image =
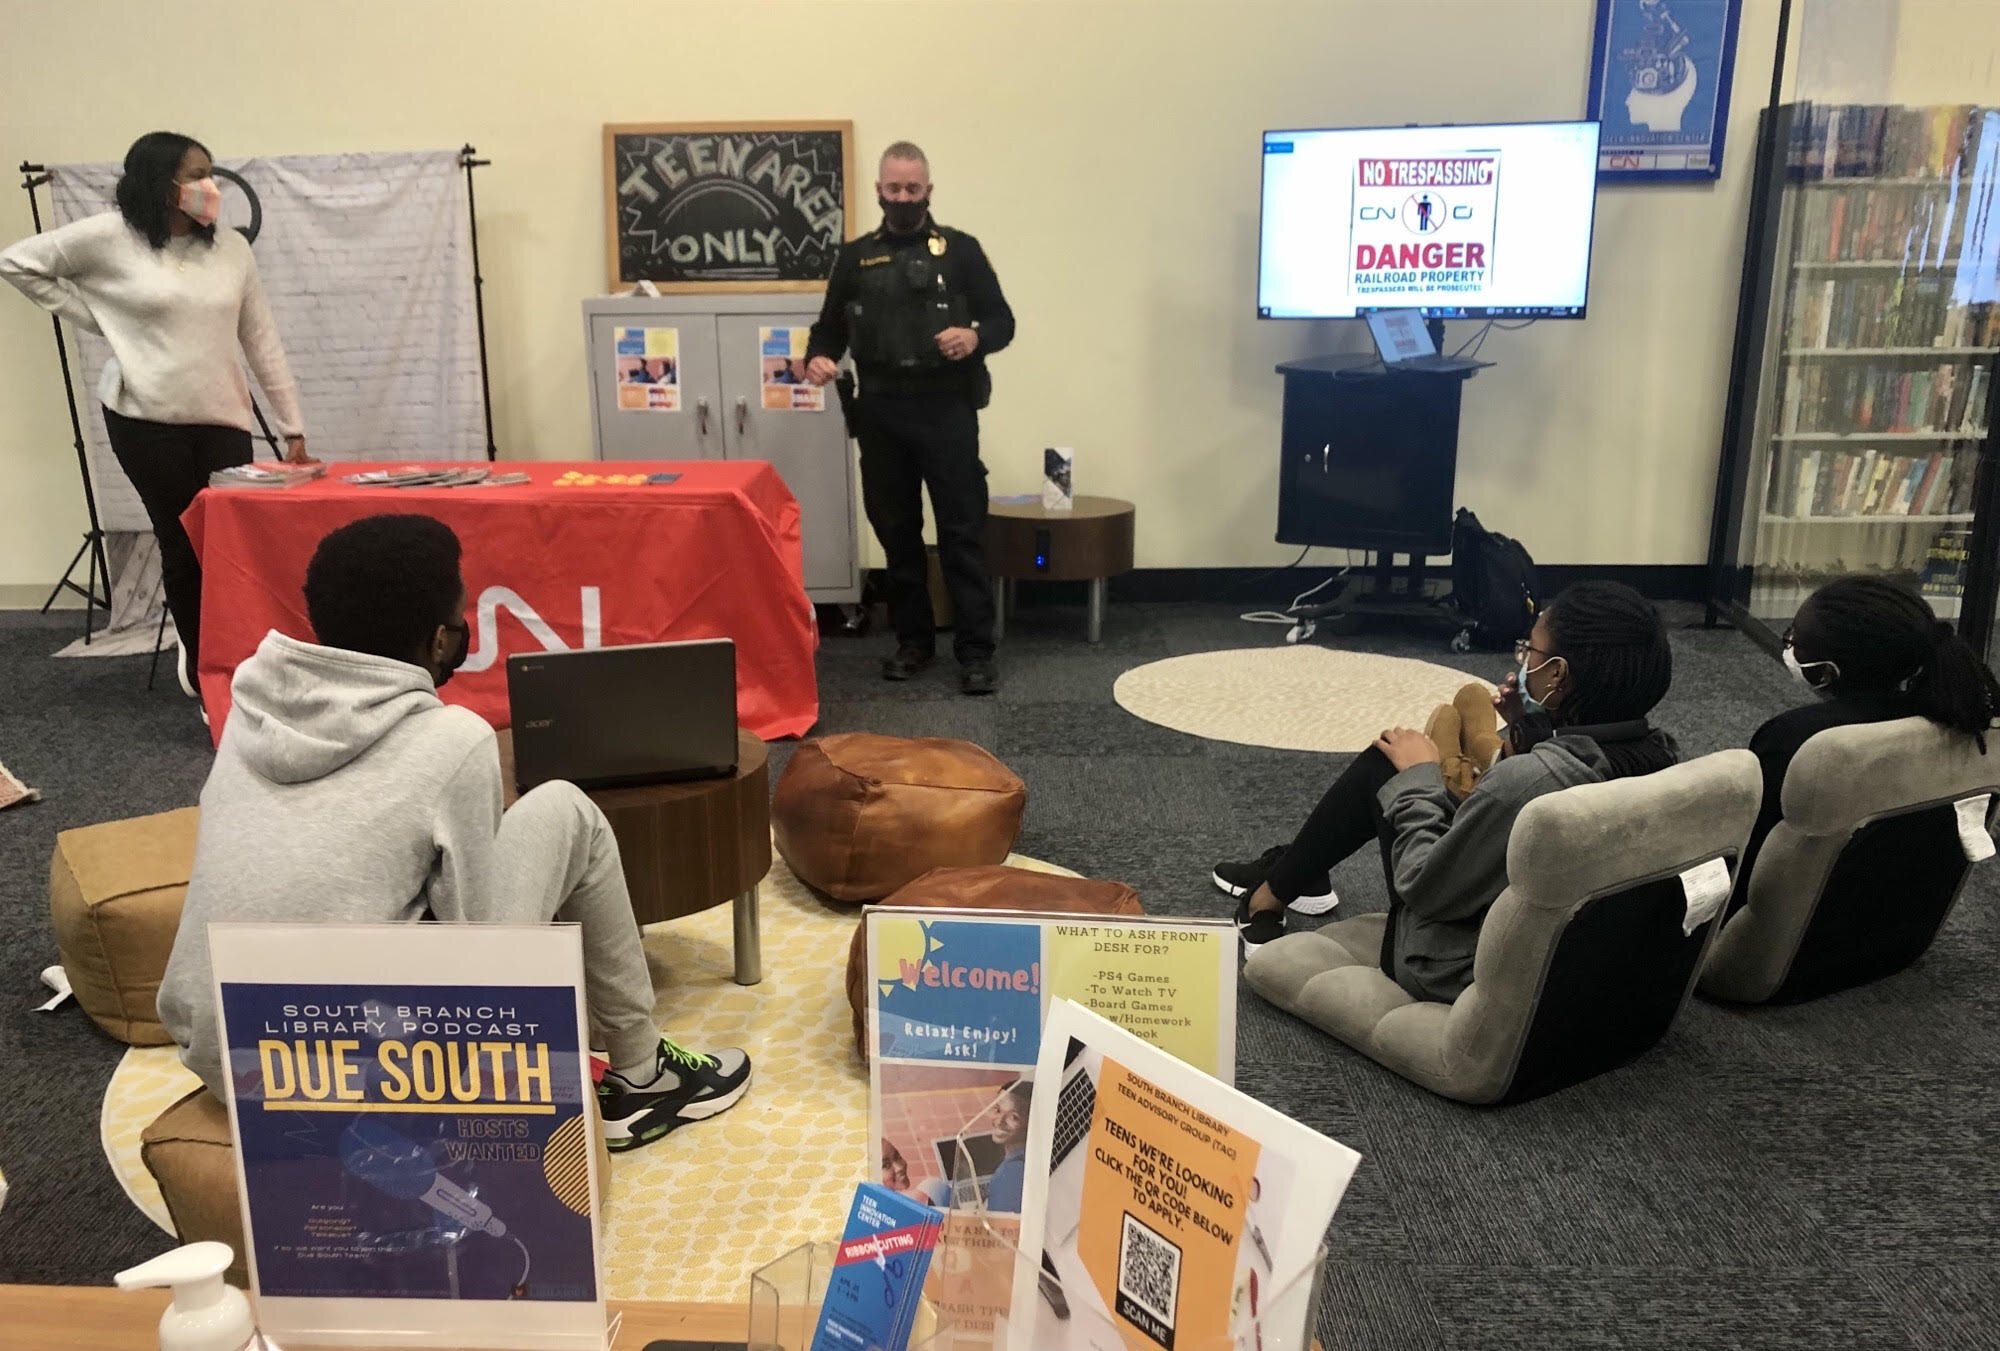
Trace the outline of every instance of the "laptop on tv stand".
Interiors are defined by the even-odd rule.
[[[1364,315],[1383,367],[1388,370],[1409,370],[1448,373],[1482,369],[1494,364],[1473,359],[1439,354],[1420,309],[1382,309],[1367,311]]]

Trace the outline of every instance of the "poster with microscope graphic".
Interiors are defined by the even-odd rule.
[[[580,933],[574,928],[428,924],[340,926],[212,924],[209,932],[252,1281],[264,1330],[284,1342],[394,1334],[398,1344],[479,1347],[600,1347],[605,1325],[594,1199],[599,1194],[583,1001]]]
[[[1013,1291],[1014,1251],[1026,1180],[1027,1135],[1042,1028],[1051,1000],[1063,997],[1092,1008],[1159,1049],[1227,1083],[1234,1080],[1239,939],[1230,921],[1026,914],[1002,911],[879,909],[866,916],[872,1158],[879,1153],[880,1173],[868,1179],[948,1212],[925,1292],[938,1316],[942,1344],[963,1351],[988,1351],[1002,1330]]]

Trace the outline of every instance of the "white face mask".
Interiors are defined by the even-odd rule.
[[[1782,660],[1794,678],[1811,689],[1821,689],[1839,679],[1840,673],[1838,665],[1830,661],[1803,663],[1799,661],[1792,645],[1788,643],[1783,647]],[[1822,678],[1816,679],[1807,675],[1807,670],[1824,668],[1826,673]]]

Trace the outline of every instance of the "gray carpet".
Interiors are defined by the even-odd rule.
[[[2000,994],[1991,974],[1996,866],[1987,866],[1924,962],[1877,985],[1805,1006],[1743,1014],[1695,1002],[1661,1047],[1628,1069],[1529,1104],[1497,1110],[1456,1107],[1413,1088],[1246,994],[1240,1023],[1240,1086],[1366,1156],[1332,1234],[1323,1331],[1331,1348],[1601,1347],[1928,1348],[1994,1346],[2000,1249]],[[1024,610],[1003,649],[1005,688],[991,701],[957,697],[948,661],[904,688],[874,678],[883,640],[829,639],[822,653],[823,729],[962,736],[992,748],[1031,788],[1023,852],[1138,887],[1152,911],[1211,914],[1220,902],[1205,880],[1209,863],[1286,838],[1342,759],[1205,742],[1137,721],[1111,703],[1112,681],[1126,668],[1172,654],[1275,642],[1281,630],[1242,625],[1220,606],[1114,606],[1100,648],[1085,646],[1076,609]],[[75,1011],[38,1016],[34,973],[54,957],[44,908],[47,859],[57,829],[193,802],[209,759],[201,727],[177,693],[143,691],[143,659],[49,662],[75,622],[0,616],[0,756],[48,800],[0,816],[0,970],[9,1008],[0,1022],[0,1160],[15,1188],[0,1218],[0,1281],[94,1282],[161,1247],[161,1238],[123,1197],[97,1146],[98,1101],[120,1051]],[[1799,693],[1779,667],[1734,633],[1677,630],[1675,692],[1658,716],[1694,755],[1737,744]],[[1330,641],[1497,674],[1505,659],[1450,657],[1437,634],[1373,635]],[[1379,862],[1369,849],[1335,873],[1348,914],[1384,906]]]

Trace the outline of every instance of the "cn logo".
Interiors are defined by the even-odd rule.
[[[497,625],[498,612],[503,608],[524,626],[544,651],[569,651],[572,647],[512,588],[492,585],[479,594],[472,624],[473,646],[462,669],[472,674],[491,668],[500,657]],[[580,587],[581,632],[576,648],[593,649],[602,647],[601,593],[598,587]]]

